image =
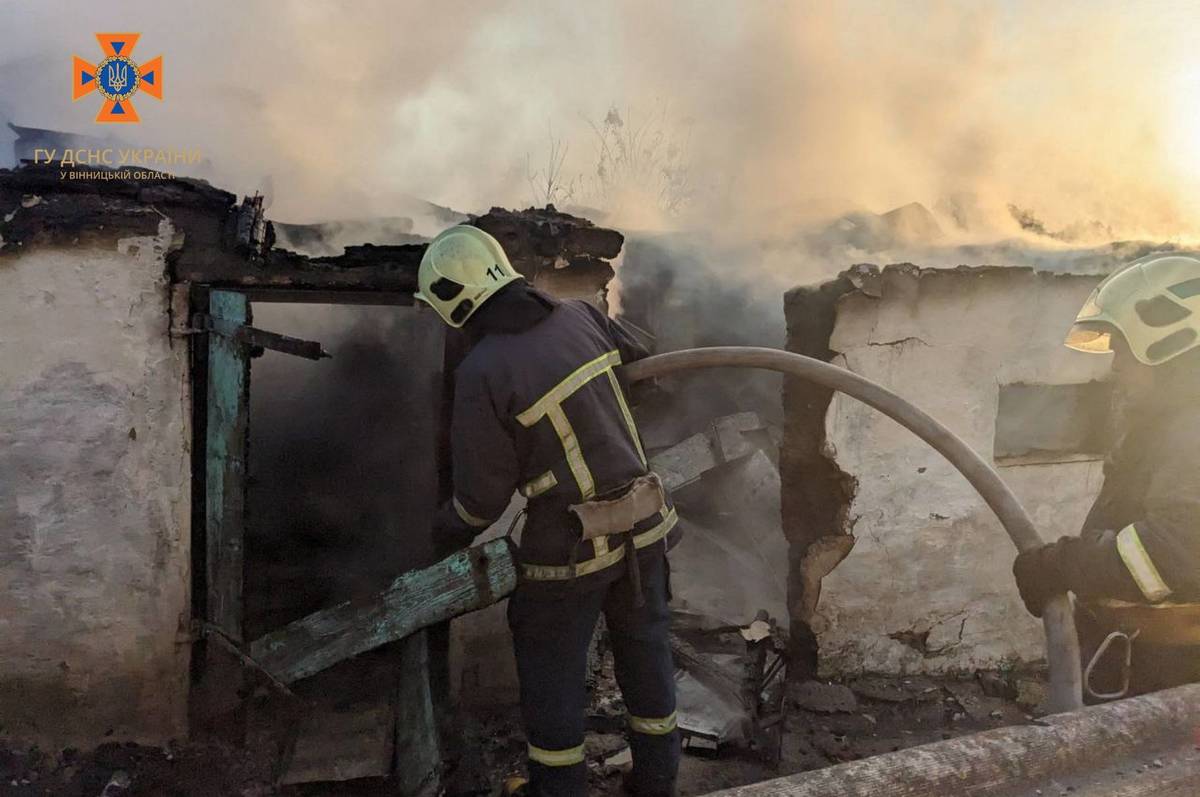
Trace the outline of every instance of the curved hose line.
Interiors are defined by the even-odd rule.
[[[686,370],[720,367],[745,367],[766,369],[807,380],[844,393],[874,408],[906,427],[940,453],[962,473],[996,515],[1019,550],[1030,550],[1043,542],[1029,517],[1012,492],[990,465],[956,435],[922,410],[871,380],[823,361],[777,349],[741,346],[701,348],[660,354],[621,367],[621,375],[630,382],[667,375]],[[1068,596],[1064,593],[1051,600],[1043,615],[1050,680],[1048,702],[1050,712],[1062,712],[1082,708],[1082,681],[1078,639]]]

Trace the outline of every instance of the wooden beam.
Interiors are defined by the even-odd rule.
[[[279,289],[325,291],[374,291],[411,294],[417,289],[417,273],[424,245],[373,246],[367,245],[346,247],[344,255],[313,258],[279,249],[273,249],[260,259],[231,248],[209,247],[181,253],[174,263],[174,279],[237,289]]]
[[[313,675],[349,658],[387,643],[404,638],[426,627],[490,605],[509,595],[516,588],[516,572],[508,544],[503,540],[494,540],[455,554],[427,568],[402,574],[388,587],[369,600],[348,602],[309,615],[250,643],[249,654],[257,663],[285,684]]]
[[[650,468],[660,475],[667,490],[672,491],[697,481],[707,472],[725,463],[734,461],[749,455],[758,450],[753,443],[744,437],[743,433],[763,428],[764,424],[755,412],[743,412],[719,418],[713,422],[710,430],[695,434],[653,455],[650,459]]]
[[[413,293],[408,291],[387,291],[333,290],[277,288],[248,288],[243,291],[252,303],[287,303],[388,306],[414,306]]]

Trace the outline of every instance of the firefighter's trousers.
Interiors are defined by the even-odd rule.
[[[635,794],[664,795],[672,793],[679,763],[680,743],[676,727],[674,674],[669,641],[669,567],[665,556],[639,557],[644,605],[636,606],[635,592],[628,573],[608,585],[555,597],[544,597],[519,586],[509,603],[508,618],[513,637],[520,685],[522,714],[529,748],[530,791],[535,795],[581,797],[588,792],[583,748],[587,699],[585,680],[589,644],[601,610],[605,614],[613,651],[616,675],[628,712],[633,769],[627,784]]]

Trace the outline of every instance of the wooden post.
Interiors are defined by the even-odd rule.
[[[206,439],[206,486],[207,620],[236,642],[242,639],[243,548],[249,377],[249,360],[242,343],[211,332],[208,343],[207,426]],[[250,324],[248,300],[242,293],[215,290],[210,293],[209,315],[240,324]]]
[[[437,726],[433,697],[429,680],[430,656],[427,641],[427,632],[421,631],[408,637],[400,643],[400,675],[395,702],[396,718],[396,732],[393,769],[398,793],[406,795],[435,794],[439,789],[438,775],[441,764],[441,746],[438,732],[433,732]]]

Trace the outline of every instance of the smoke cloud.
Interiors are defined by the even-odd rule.
[[[201,149],[208,158],[200,174],[231,191],[269,193],[273,219],[298,224],[331,221],[350,238],[384,228],[426,236],[447,225],[445,207],[468,212],[551,201],[631,233],[610,303],[619,310],[632,286],[647,292],[636,318],[656,325],[660,348],[733,341],[779,346],[784,338],[781,291],[834,274],[855,262],[986,263],[1056,267],[1090,257],[1088,247],[1118,239],[1189,242],[1196,237],[1200,168],[1200,18],[1191,3],[1000,0],[971,3],[804,2],[696,0],[582,3],[448,0],[437,4],[362,2],[235,3],[230,0],[152,5],[124,0],[99,5],[49,1],[4,5],[0,37],[0,121],[118,138],[139,146]],[[138,30],[137,58],[164,54],[165,101],[140,98],[141,125],[98,127],[95,101],[68,101],[70,55],[96,60],[95,31]],[[768,384],[759,406],[772,415],[778,392]],[[283,226],[280,242],[298,246]]]
[[[326,606],[381,590],[399,572],[430,563],[429,529],[437,500],[435,444],[442,350],[440,322],[411,308],[255,303],[252,314],[257,327],[321,341],[333,358],[314,362],[269,351],[251,361],[248,516],[246,532],[246,633],[252,638]]]
[[[4,5],[0,116],[20,124],[91,133],[106,132],[153,146],[201,147],[211,159],[213,182],[243,193],[273,182],[275,218],[294,222],[390,215],[408,195],[467,211],[534,201],[528,173],[540,169],[554,140],[563,143],[562,175],[595,184],[601,139],[594,130],[615,106],[629,129],[652,120],[673,168],[686,174],[688,203],[665,214],[657,192],[579,190],[582,203],[606,196],[612,223],[638,228],[707,228],[727,236],[778,234],[805,220],[854,208],[879,212],[916,200],[935,211],[949,232],[979,239],[1020,233],[1008,206],[1014,203],[1053,230],[1094,222],[1117,237],[1175,238],[1192,234],[1200,166],[1200,60],[1194,49],[1200,18],[1188,2],[941,3],[625,2],[260,3],[80,4],[62,1]],[[94,124],[95,102],[69,100],[67,83],[72,52],[95,61],[94,31],[141,31],[137,56],[165,55],[166,100],[141,99],[143,124],[105,131]]]

